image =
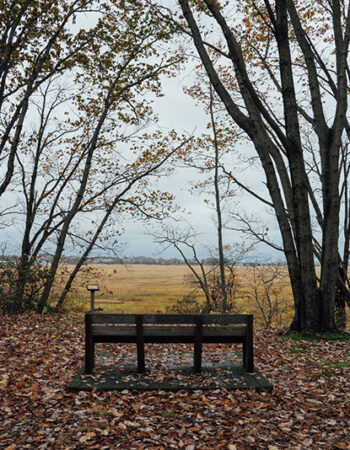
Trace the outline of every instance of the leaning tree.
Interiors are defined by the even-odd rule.
[[[227,113],[252,142],[266,178],[266,184],[282,237],[283,249],[287,262],[295,304],[295,317],[291,328],[297,330],[330,331],[335,329],[334,311],[336,292],[339,281],[339,221],[341,202],[340,184],[342,167],[341,150],[349,131],[347,115],[348,71],[347,58],[350,34],[350,3],[336,0],[314,2],[311,6],[308,2],[288,0],[264,1],[246,0],[222,4],[214,0],[193,1],[179,0],[182,16],[171,14],[158,4],[157,12],[164,20],[177,21],[180,33],[189,36],[216,93],[221,100]],[[312,134],[313,147],[319,169],[320,192],[314,196],[308,163],[309,154],[306,150],[304,129],[308,127]],[[321,275],[316,272],[313,221],[316,214],[322,232],[318,251],[321,263]]]
[[[16,270],[15,282],[11,285],[9,311],[18,312],[26,308],[26,290],[32,281],[31,272],[43,252],[49,252],[53,255],[41,280],[43,285],[36,294],[36,310],[41,313],[50,303],[59,265],[65,250],[74,241],[81,249],[81,258],[71,273],[57,304],[60,308],[75,276],[110,222],[125,213],[150,215],[157,215],[156,208],[169,203],[169,195],[151,188],[151,180],[160,175],[161,168],[181,146],[172,133],[163,134],[158,130],[144,130],[147,123],[157,121],[152,109],[152,100],[161,94],[161,77],[172,73],[180,60],[167,50],[167,42],[174,31],[171,25],[166,27],[154,20],[144,0],[125,3],[114,0],[59,0],[36,2],[23,0],[18,2],[5,2],[0,12],[1,29],[0,34],[0,158],[3,177],[0,181],[0,195],[10,189],[16,196],[18,207],[14,213],[17,221],[23,228],[23,234],[17,237],[21,252]]]

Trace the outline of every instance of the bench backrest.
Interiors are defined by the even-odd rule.
[[[134,324],[139,321],[146,325],[175,324],[181,324],[194,325],[198,323],[205,325],[217,325],[221,326],[240,325],[251,325],[253,320],[253,315],[247,314],[123,314],[101,313],[87,313],[90,324]]]
[[[128,338],[145,336],[149,339],[159,337],[165,337],[169,340],[197,336],[214,337],[218,338],[221,336],[242,337],[252,338],[253,330],[253,316],[246,314],[145,314],[122,314],[100,313],[86,313],[85,319],[86,327],[86,336],[93,336],[99,339],[106,338],[106,339],[119,337]]]

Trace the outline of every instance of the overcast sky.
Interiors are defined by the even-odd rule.
[[[199,175],[195,169],[181,167],[177,169],[171,174],[161,180],[158,187],[175,195],[175,202],[184,209],[183,222],[176,222],[176,227],[180,229],[191,226],[198,231],[198,250],[200,255],[204,257],[208,256],[210,249],[214,250],[217,244],[217,239],[214,218],[214,211],[205,204],[204,198],[189,193],[190,183],[195,181]],[[157,99],[154,108],[159,117],[159,125],[164,131],[172,129],[189,134],[193,133],[197,136],[207,130],[206,125],[209,121],[209,117],[205,114],[203,108],[197,105],[191,97],[182,91],[185,86],[189,87],[193,82],[193,68],[189,65],[186,70],[181,71],[176,78],[162,80],[164,84],[164,97]],[[120,240],[123,244],[122,249],[122,256],[145,256],[170,258],[171,257],[180,257],[175,249],[169,248],[165,251],[155,243],[149,233],[157,233],[160,225],[156,223],[145,226],[143,222],[130,220],[122,222],[125,231]],[[264,207],[248,195],[240,195],[232,201],[231,210],[237,208],[236,203],[241,203],[240,209],[244,204],[244,211],[248,214],[256,214],[264,219],[260,226],[267,225],[270,229],[270,233],[278,239],[273,217],[267,214]],[[5,245],[7,253],[20,253],[20,242],[16,237],[22,235],[23,231],[22,216],[18,216],[14,224],[0,228],[0,242]],[[263,178],[261,171],[250,169],[238,174],[241,179],[264,193]],[[244,242],[244,235],[236,231],[224,230],[224,244],[235,244]],[[267,259],[279,260],[282,255],[278,252],[272,252],[269,247],[261,246],[256,249],[255,256]],[[8,205],[13,204],[14,192],[9,192],[2,198],[3,204]],[[65,254],[73,253],[67,244]],[[248,152],[253,150],[242,147],[241,152]],[[101,250],[96,249],[93,254],[101,254]],[[228,220],[226,215],[224,221]]]
[[[214,211],[205,204],[204,198],[189,193],[190,184],[199,175],[194,169],[186,168],[179,168],[160,182],[160,187],[174,194],[178,204],[187,211],[183,216],[184,221],[176,224],[178,228],[185,227],[189,224],[199,231],[198,246],[203,257],[209,254],[207,248],[216,249],[216,239],[214,217]],[[165,96],[157,100],[155,109],[158,113],[160,127],[171,128],[197,134],[206,131],[206,125],[209,120],[202,108],[196,105],[194,100],[183,92],[183,87],[190,84],[191,78],[189,72],[181,72],[177,78],[168,80],[164,83],[165,89]],[[146,226],[139,222],[129,221],[123,237],[125,244],[123,250],[124,254],[130,256],[137,256],[142,255],[156,257],[161,256],[167,258],[179,256],[175,249],[169,248],[165,251],[158,245],[154,243],[153,239],[148,235],[149,231],[157,232],[159,227],[157,223]],[[233,201],[232,206],[233,210],[236,203],[242,203],[247,214],[254,214],[263,218],[264,222],[270,227],[270,235],[278,242],[278,233],[274,225],[274,218],[266,213],[266,208],[253,198],[247,195],[239,195]],[[247,181],[263,192],[265,192],[261,170],[248,169],[241,174],[243,181]],[[259,245],[250,258],[258,258],[279,260],[283,257],[279,252],[275,251],[264,245]],[[244,237],[240,232],[225,230],[224,234],[225,244],[243,243]],[[247,148],[241,151],[249,151]]]
[[[157,187],[162,190],[167,191],[175,195],[175,202],[185,211],[176,217],[182,220],[175,225],[178,230],[187,228],[191,226],[198,232],[197,249],[200,256],[205,257],[209,256],[210,250],[215,250],[217,243],[214,211],[204,202],[204,198],[189,192],[190,184],[201,177],[196,169],[179,167],[171,174],[161,179]],[[196,105],[194,100],[183,92],[183,87],[191,84],[191,71],[182,71],[177,78],[165,80],[164,85],[165,96],[156,100],[155,109],[159,117],[159,126],[165,131],[173,128],[180,132],[198,135],[207,130],[205,125],[210,121],[201,107]],[[125,231],[120,238],[121,246],[121,256],[143,256],[171,258],[179,256],[176,249],[170,248],[165,250],[155,242],[149,233],[158,233],[161,224],[155,222],[146,226],[143,222],[129,219],[122,222]],[[278,233],[275,226],[273,217],[266,213],[266,208],[247,194],[239,194],[232,201],[231,210],[237,209],[237,203],[248,214],[255,214],[263,219],[260,226],[267,225],[270,229],[270,234],[278,240]],[[0,229],[0,240],[8,253],[20,253],[20,242],[15,238],[22,235],[23,227],[20,216],[15,224]],[[249,183],[263,193],[265,192],[262,173],[256,169],[249,169],[239,173],[241,180]],[[260,245],[255,249],[254,254],[249,255],[250,259],[260,258],[274,260],[280,260],[282,256],[280,252],[273,252],[268,246]],[[242,244],[245,240],[245,236],[236,231],[224,230],[224,244]],[[5,197],[7,205],[13,202],[13,193],[8,192]],[[65,255],[74,253],[67,244]],[[228,218],[224,214],[224,219],[228,224],[235,225]],[[253,151],[243,146],[241,152]],[[102,254],[102,250],[96,249],[93,254]],[[170,225],[176,223],[169,220]]]

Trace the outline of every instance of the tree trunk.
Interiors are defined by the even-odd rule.
[[[214,179],[215,203],[216,214],[217,218],[217,226],[218,248],[219,260],[220,282],[221,304],[221,312],[225,313],[228,309],[227,300],[226,281],[225,272],[225,266],[223,246],[222,224],[221,203],[219,181],[219,146],[217,138],[217,133],[216,126],[213,109],[213,96],[212,87],[210,84],[210,105],[209,105],[212,127],[213,127],[214,143],[215,156]]]
[[[336,109],[333,126],[329,129],[323,108],[322,97],[323,84],[319,78],[319,62],[299,18],[293,0],[276,0],[274,10],[267,1],[261,17],[267,13],[270,19],[270,29],[276,41],[281,83],[279,87],[283,103],[284,121],[276,119],[257,90],[247,69],[241,45],[223,15],[223,11],[215,0],[203,0],[210,14],[221,30],[223,41],[227,46],[227,57],[231,60],[236,81],[236,93],[240,93],[240,100],[236,101],[221,78],[204,43],[201,30],[187,0],[179,0],[185,18],[191,31],[191,35],[203,65],[216,92],[234,121],[249,137],[253,142],[266,176],[266,185],[270,195],[280,229],[295,302],[295,317],[291,327],[298,331],[331,331],[335,330],[334,317],[334,303],[335,289],[338,272],[338,230],[339,208],[338,182],[339,153],[346,115],[346,53],[349,47],[347,38],[343,37],[339,2],[332,2],[335,35],[338,91],[336,95]],[[305,75],[308,80],[313,115],[311,122],[317,136],[321,159],[324,212],[321,283],[318,287],[314,258],[313,238],[309,205],[309,181],[306,173],[299,119],[300,107],[294,85],[294,64],[289,46],[289,32],[291,25],[294,32],[294,41],[299,47],[305,62]],[[288,169],[292,192],[292,206],[290,200],[290,192],[281,193],[280,188],[285,186],[280,177],[281,173],[274,165],[276,151],[288,159]],[[347,18],[347,30],[350,26],[350,18]]]
[[[337,286],[335,298],[335,323],[336,327],[340,330],[345,330],[346,328],[347,317],[346,312],[346,298],[343,294],[337,283]]]

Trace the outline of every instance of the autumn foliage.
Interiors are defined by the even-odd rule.
[[[24,315],[0,320],[0,446],[9,450],[20,448],[45,448],[60,449],[91,448],[98,449],[120,447],[134,449],[166,448],[201,449],[273,449],[293,447],[297,449],[348,448],[350,359],[348,342],[316,341],[295,341],[281,337],[273,332],[257,332],[255,338],[256,367],[275,385],[272,392],[214,390],[210,391],[148,392],[92,392],[68,393],[66,387],[83,362],[83,321],[81,317]],[[167,368],[162,358],[170,352],[182,352],[179,346],[153,346],[146,347],[147,354],[160,364],[159,373]],[[115,345],[109,351],[109,356],[116,356],[125,350],[136,357],[133,346]],[[219,359],[227,350],[225,346],[205,346],[204,351],[214,351]]]

